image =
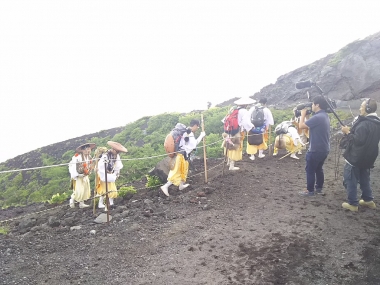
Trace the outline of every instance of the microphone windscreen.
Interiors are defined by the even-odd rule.
[[[304,81],[298,82],[295,84],[296,89],[301,89],[308,88],[312,86],[312,83],[309,79],[308,81]]]

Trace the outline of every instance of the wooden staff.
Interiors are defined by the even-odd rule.
[[[97,184],[98,179],[97,181],[98,174],[97,176],[98,161],[95,155],[91,162],[90,169],[90,174],[93,170],[94,172],[95,179],[94,184],[94,188],[93,205],[93,213],[95,216],[96,212],[96,200]]]
[[[225,157],[223,163],[222,175],[224,176],[224,172],[225,166],[228,160],[228,143],[229,142],[225,141],[225,149],[226,147]]]
[[[206,148],[206,144],[205,137],[203,137],[203,143],[204,159],[205,176],[205,181],[206,185],[208,183],[207,170],[207,163]],[[203,114],[201,114],[201,120],[202,128],[202,132],[204,132],[204,121]]]
[[[95,216],[96,212],[96,194],[97,178],[97,174],[95,170],[95,180],[94,185],[95,183],[94,191],[93,206],[93,213]]]
[[[109,202],[108,191],[107,174],[107,161],[104,162],[105,172],[105,177],[106,193],[106,201],[107,217],[107,224],[109,224]]]
[[[269,125],[268,132],[268,136],[269,152],[269,156],[273,155],[272,154],[271,149],[272,151],[271,138],[271,125]]]

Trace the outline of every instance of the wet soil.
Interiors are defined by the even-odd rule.
[[[236,163],[240,170],[231,172],[226,167],[222,176],[222,160],[208,160],[207,185],[205,181],[203,160],[197,160],[188,180],[192,185],[182,191],[171,185],[169,197],[164,196],[158,188],[144,189],[144,181],[136,182],[134,186],[142,189],[132,197],[116,200],[117,207],[109,212],[113,219],[109,223],[95,224],[94,219],[104,211],[97,210],[95,216],[92,209],[69,208],[67,203],[59,205],[36,204],[21,208],[11,208],[0,211],[0,221],[16,218],[0,225],[9,227],[10,234],[0,236],[0,284],[223,284],[380,284],[380,219],[379,210],[360,208],[356,214],[340,208],[346,197],[342,182],[343,157],[333,150],[325,163],[325,196],[307,197],[298,196],[298,191],[305,189],[304,155],[299,155],[300,161],[287,157],[282,159],[269,156],[251,161],[246,155],[242,161]],[[372,186],[376,197],[380,187],[379,164],[377,159],[377,167],[372,172]]]

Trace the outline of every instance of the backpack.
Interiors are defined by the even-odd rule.
[[[252,130],[251,129],[248,133],[248,144],[251,145],[259,145],[263,143],[263,135],[261,133],[257,133]]]
[[[231,113],[226,116],[224,122],[224,132],[231,135],[232,136],[236,135],[239,131],[238,116],[239,109],[234,109]]]
[[[182,137],[185,132],[189,133],[192,131],[183,124],[179,123],[177,123],[173,130],[167,135],[164,142],[164,146],[165,150],[168,154],[169,157],[173,158],[179,150],[179,145]]]
[[[261,127],[263,126],[265,122],[264,117],[264,111],[262,110],[265,108],[261,106],[261,107],[256,106],[251,115],[251,123],[256,127]]]
[[[275,127],[274,131],[276,134],[277,135],[286,134],[288,131],[288,129],[291,125],[292,127],[292,122],[286,121],[276,126],[276,129]]]

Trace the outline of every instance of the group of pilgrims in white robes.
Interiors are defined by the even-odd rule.
[[[248,97],[243,97],[234,102],[238,109],[238,123],[240,127],[240,132],[232,136],[225,133],[223,135],[224,139],[222,146],[224,149],[224,153],[228,158],[227,163],[229,166],[229,170],[240,170],[235,164],[238,161],[242,160],[243,154],[243,143],[246,135],[247,136],[261,135],[262,139],[260,144],[249,144],[249,138],[246,148],[246,152],[251,160],[255,160],[255,154],[259,153],[257,157],[261,158],[265,157],[264,151],[268,149],[269,137],[271,134],[270,127],[274,125],[274,120],[271,111],[266,107],[267,99],[265,98],[260,99],[259,103],[255,104],[257,102],[253,99]],[[286,134],[276,136],[273,151],[273,156],[277,156],[278,152],[278,149],[286,149],[292,159],[299,159],[296,155],[297,151],[300,155],[308,139],[308,131],[297,128],[298,124],[298,118],[293,117],[291,121],[285,122],[288,123]],[[255,127],[251,120],[252,112],[258,107],[263,108],[264,118],[264,125],[261,129],[261,133],[258,134],[251,131],[255,129]]]
[[[97,146],[93,143],[86,143],[81,145],[76,148],[76,152],[69,164],[69,170],[71,178],[71,187],[73,191],[69,204],[71,208],[75,208],[75,203],[79,203],[79,208],[85,208],[90,206],[84,202],[91,198],[91,190],[89,176],[93,170],[96,174],[95,181],[95,189],[96,193],[99,198],[98,208],[108,210],[105,200],[106,191],[108,190],[109,205],[110,207],[114,206],[114,199],[117,198],[118,194],[117,188],[115,183],[120,174],[120,170],[124,167],[120,158],[120,153],[127,153],[127,149],[118,142],[108,141],[107,143],[110,149],[103,147],[98,148],[97,153],[101,154],[97,157],[91,158],[91,152]]]

